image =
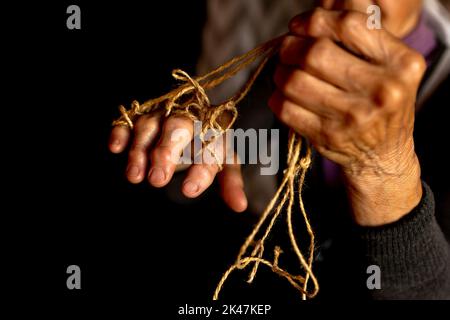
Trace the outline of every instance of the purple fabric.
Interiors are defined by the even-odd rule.
[[[413,31],[403,39],[403,42],[410,47],[414,49],[423,55],[426,59],[429,66],[430,64],[430,56],[433,51],[437,46],[437,41],[433,30],[427,22],[428,18],[425,12],[423,12],[417,25]]]
[[[414,49],[423,55],[426,59],[428,66],[430,65],[431,61],[430,57],[432,52],[437,46],[437,41],[433,30],[427,22],[427,17],[425,12],[423,12],[417,25],[412,32],[403,39],[403,42],[410,47]],[[338,165],[331,161],[323,157],[322,169],[323,168],[325,180],[326,184],[330,186],[336,186],[340,184],[340,169]]]
[[[334,187],[339,186],[339,185],[341,181],[340,171],[340,167],[335,163],[325,158],[322,158],[323,162],[322,163],[322,167],[324,175],[325,182],[327,186]]]

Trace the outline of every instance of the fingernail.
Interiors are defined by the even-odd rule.
[[[127,175],[130,177],[137,177],[139,175],[140,171],[138,167],[134,165],[130,166],[127,170]]]
[[[150,182],[152,183],[159,184],[164,182],[165,180],[165,175],[164,171],[160,168],[152,168],[150,175]]]
[[[191,181],[186,181],[184,184],[184,190],[189,194],[194,194],[198,192],[199,188],[198,184],[195,183]]]

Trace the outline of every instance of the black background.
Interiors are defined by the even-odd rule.
[[[135,99],[142,101],[163,94],[175,85],[170,75],[173,68],[181,68],[193,74],[201,46],[201,32],[206,16],[205,1],[151,1],[135,2],[79,1],[58,3],[18,4],[7,11],[11,14],[7,27],[10,79],[19,89],[14,98],[22,107],[14,112],[21,123],[8,131],[21,140],[23,144],[10,146],[26,152],[13,160],[22,167],[17,177],[14,170],[4,174],[13,178],[11,188],[22,194],[8,213],[15,228],[10,240],[13,257],[8,264],[14,269],[13,286],[18,294],[61,299],[67,303],[96,301],[100,299],[144,299],[152,306],[166,306],[167,312],[175,312],[178,306],[187,303],[210,303],[216,285],[222,274],[233,261],[244,238],[250,230],[254,217],[244,214],[238,215],[227,209],[213,188],[198,200],[182,205],[169,200],[165,189],[152,189],[145,182],[134,187],[125,180],[126,153],[118,156],[108,153],[107,144],[112,120],[119,115],[117,108],[121,104],[128,105]],[[293,302],[299,297],[276,277],[263,285],[246,285],[243,273],[233,277],[222,295],[225,300],[263,303],[286,298]],[[73,264],[81,266],[82,290],[68,290],[66,286],[66,268]],[[75,3],[81,7],[81,30],[67,30],[66,25],[66,7]],[[281,285],[282,294],[275,289]]]
[[[3,26],[4,75],[8,83],[4,95],[8,97],[3,116],[7,125],[3,160],[14,162],[14,166],[4,165],[4,179],[8,184],[4,209],[5,249],[9,255],[2,264],[9,267],[4,279],[12,284],[9,296],[27,297],[65,306],[71,310],[105,301],[111,310],[127,301],[141,302],[148,314],[163,313],[163,319],[175,316],[179,306],[186,304],[206,305],[210,303],[214,289],[223,272],[233,260],[244,238],[250,230],[254,217],[245,214],[237,215],[228,210],[213,188],[197,201],[182,205],[169,200],[165,189],[156,190],[143,183],[134,187],[125,181],[126,154],[117,156],[108,153],[107,144],[112,120],[118,116],[118,104],[128,105],[135,99],[142,101],[163,94],[175,84],[170,75],[172,68],[181,68],[193,74],[201,46],[201,30],[205,20],[205,1],[56,1],[41,3],[17,3],[2,10]],[[268,271],[263,271],[252,286],[246,285],[244,273],[234,275],[222,293],[223,302],[256,303],[282,303],[273,312],[280,313],[296,306],[299,294]],[[66,286],[66,267],[79,264],[82,274],[82,290],[68,290]],[[66,25],[66,7],[75,3],[81,7],[81,30],[67,30]],[[327,311],[318,306],[313,312]]]

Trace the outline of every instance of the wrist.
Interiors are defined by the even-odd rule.
[[[359,225],[364,226],[380,226],[396,222],[409,213],[418,205],[422,197],[422,188],[420,164],[413,147],[409,152],[400,153],[402,156],[384,163],[377,163],[376,166],[368,166],[356,172],[353,170],[344,170],[344,175],[346,183],[346,187],[355,222]]]

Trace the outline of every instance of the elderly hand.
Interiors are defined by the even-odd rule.
[[[378,226],[397,221],[417,206],[422,196],[422,189],[420,177],[420,167],[414,148],[413,136],[416,94],[426,67],[423,57],[411,49],[385,30],[368,30],[367,25],[367,15],[351,11],[332,11],[319,8],[296,17],[290,22],[290,35],[286,37],[280,52],[280,61],[274,78],[277,88],[269,104],[277,116],[287,125],[307,138],[322,155],[336,163],[342,168],[355,220],[358,224],[366,226]]]
[[[194,134],[193,121],[184,117],[172,116],[161,121],[161,115],[143,115],[137,121],[134,127],[134,134],[130,149],[126,176],[131,183],[141,183],[146,176],[150,184],[155,187],[162,187],[168,184],[177,168],[178,163],[183,150],[191,143]],[[188,171],[181,190],[185,196],[191,198],[199,197],[212,183],[218,173],[222,197],[229,207],[237,212],[243,212],[247,206],[247,199],[244,192],[240,166],[237,162],[233,164],[223,164],[223,171],[219,172],[218,165],[211,161],[191,165]],[[127,127],[117,126],[112,131],[109,146],[111,153],[122,153],[130,142],[131,132]],[[225,159],[224,153],[219,154],[224,148],[215,148],[215,152],[221,159]],[[183,132],[187,134],[178,134]]]

